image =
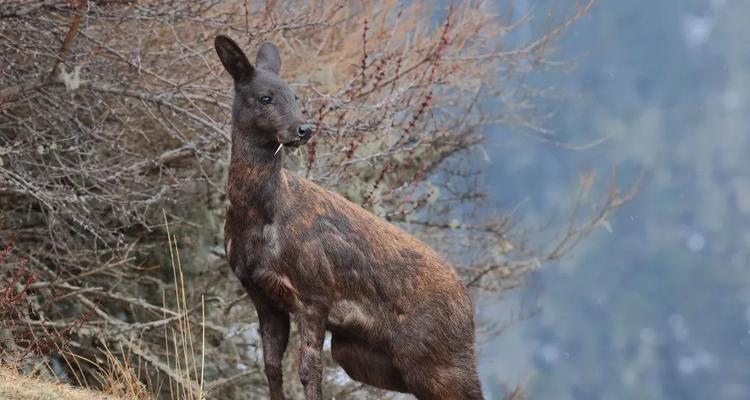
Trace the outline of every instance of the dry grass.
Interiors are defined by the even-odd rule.
[[[105,344],[105,348],[103,352],[106,357],[108,369],[101,369],[99,375],[95,375],[101,384],[101,391],[106,394],[125,399],[140,400],[150,400],[157,397],[142,383],[139,371],[134,369],[130,354],[126,354],[120,345],[119,352],[125,355],[122,359],[115,356]]]
[[[27,377],[20,374],[15,370],[4,366],[0,366],[0,399],[9,400],[100,400],[137,399],[134,397],[124,396],[122,397],[110,395],[86,389],[74,388],[66,384],[55,382],[51,382],[36,378]]]
[[[170,398],[174,400],[200,400],[204,398],[203,380],[205,360],[205,308],[203,296],[201,296],[201,351],[200,368],[198,364],[194,343],[195,342],[189,316],[190,312],[185,287],[184,278],[176,236],[172,236],[170,231],[166,211],[162,210],[168,238],[172,270],[174,281],[174,299],[179,317],[177,327],[168,328],[165,324],[165,346],[167,363],[174,372],[169,381]],[[163,308],[167,310],[166,295],[163,291]],[[171,366],[170,363],[170,348],[173,348]]]
[[[87,357],[76,353],[69,336],[55,332],[32,336],[34,345],[30,351],[12,352],[0,346],[0,400],[11,399],[110,399],[151,400],[156,398],[144,369],[144,360],[136,349],[137,345],[122,337],[118,340],[109,340],[94,328],[99,343],[96,355]],[[174,291],[162,292],[164,319],[169,309],[166,300],[175,305],[176,327],[164,326],[166,339],[164,346],[169,387],[169,398],[173,400],[204,400],[203,375],[205,340],[205,320],[204,299],[201,295],[200,308],[201,342],[197,344],[189,318],[190,313],[184,279],[176,237],[170,235],[166,212],[164,215],[171,258],[171,270],[174,281]],[[28,301],[26,297],[29,286],[34,282],[33,276],[26,277],[26,268],[14,264],[8,266],[15,271],[10,280],[0,285],[0,317],[25,318],[29,315],[20,313],[25,309]],[[64,361],[78,389],[61,381],[44,355],[50,355],[53,347],[58,358]],[[14,251],[14,240],[0,248],[0,266]],[[37,366],[29,375],[33,376],[44,375],[47,379],[29,377],[19,372],[35,362]],[[91,367],[88,374],[84,372],[84,366]],[[197,349],[201,350],[200,357],[196,357]]]

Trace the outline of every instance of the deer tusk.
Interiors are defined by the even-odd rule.
[[[283,145],[283,143],[280,143],[279,147],[277,149],[274,154],[275,155],[282,149]]]

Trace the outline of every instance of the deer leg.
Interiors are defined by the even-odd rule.
[[[467,357],[458,349],[453,349],[457,354],[449,360],[439,360],[429,357],[419,357],[407,360],[401,359],[400,368],[403,374],[404,381],[410,393],[414,394],[417,399],[422,400],[483,400],[480,381],[473,357]]]
[[[325,326],[326,316],[321,312],[303,309],[295,316],[298,324],[298,329],[300,337],[300,359],[299,372],[300,380],[304,388],[306,400],[322,400],[322,378],[323,370],[322,351],[325,334]]]
[[[287,347],[289,335],[290,323],[288,314],[270,305],[266,300],[260,299],[254,299],[259,320],[263,351],[265,372],[268,382],[271,400],[284,400],[282,365],[283,356]]]
[[[400,373],[396,368],[388,355],[358,341],[349,339],[344,336],[335,334],[332,336],[331,353],[333,358],[346,372],[353,379],[377,387],[400,392],[406,392],[407,388]]]

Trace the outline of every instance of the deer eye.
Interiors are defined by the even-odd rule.
[[[263,96],[259,98],[261,104],[267,105],[271,103],[272,102],[272,98],[269,96]]]

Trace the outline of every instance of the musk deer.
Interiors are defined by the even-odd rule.
[[[418,399],[483,399],[476,367],[474,325],[471,301],[455,270],[426,245],[399,228],[381,219],[344,198],[282,168],[281,146],[300,146],[311,138],[313,127],[304,123],[294,92],[279,76],[281,62],[278,49],[272,43],[264,43],[258,50],[255,65],[251,64],[239,46],[226,36],[215,38],[215,48],[222,63],[234,80],[231,159],[226,194],[225,249],[229,264],[251,298],[258,313],[266,374],[272,400],[283,399],[282,359],[287,347],[291,317],[298,329],[300,338],[299,375],[307,400],[321,400],[323,364],[321,355],[326,331],[332,332],[331,351],[333,359],[355,380],[381,388],[414,394]]]

